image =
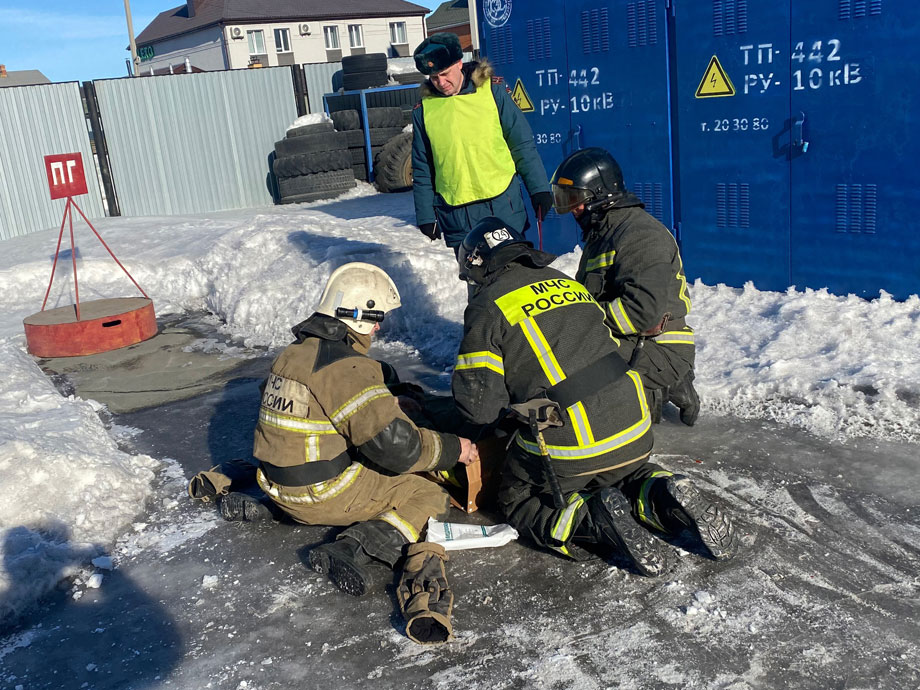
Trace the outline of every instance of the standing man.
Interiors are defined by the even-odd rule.
[[[677,534],[687,527],[715,559],[729,558],[734,552],[734,529],[723,511],[697,491],[688,477],[673,474],[648,461],[653,444],[650,413],[640,375],[627,367],[605,323],[602,309],[582,285],[548,266],[556,257],[534,249],[498,219],[490,218],[479,223],[462,242],[458,256],[461,276],[476,287],[464,316],[464,333],[451,383],[459,411],[474,424],[494,424],[509,408],[523,424],[516,435],[504,467],[498,501],[507,520],[527,539],[576,559],[584,558],[583,545],[610,547],[624,554],[641,574],[654,577],[662,572],[666,560],[660,543],[639,521],[665,534]]]
[[[494,76],[492,68],[486,61],[463,64],[459,39],[453,33],[436,33],[424,40],[413,53],[418,71],[430,77],[421,87],[422,99],[413,112],[413,190],[417,223],[422,233],[433,240],[444,238],[447,245],[456,251],[465,236],[478,221],[486,217],[498,217],[510,227],[526,230],[528,222],[519,182],[523,180],[537,219],[543,219],[552,207],[552,197],[543,164],[537,152],[532,132],[523,114],[511,98],[502,78]]]
[[[260,462],[257,478],[260,488],[290,517],[303,524],[348,526],[333,543],[316,547],[309,553],[310,566],[348,594],[360,596],[394,568],[406,545],[416,543],[429,517],[443,515],[450,502],[444,489],[414,473],[451,468],[458,463],[468,464],[478,458],[477,449],[468,439],[419,428],[403,413],[385,383],[385,372],[382,364],[366,355],[372,339],[386,313],[400,306],[400,296],[394,283],[382,269],[366,263],[349,263],[331,274],[315,313],[293,329],[296,340],[273,363],[261,401],[253,453]]]
[[[685,319],[692,306],[677,244],[667,228],[645,211],[643,203],[625,188],[621,167],[605,149],[593,147],[574,152],[560,164],[552,178],[555,210],[560,214],[572,212],[581,228],[585,244],[575,279],[585,285],[604,310],[607,324],[614,336],[622,342],[620,352],[629,365],[642,375],[656,423],[660,418],[662,404],[670,401],[679,408],[681,421],[688,426],[694,425],[700,410],[699,397],[693,385],[695,353],[694,334]]]

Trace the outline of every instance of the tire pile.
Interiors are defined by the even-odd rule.
[[[275,159],[272,167],[278,183],[279,204],[302,203],[333,197],[356,186],[352,163],[347,141],[347,133],[334,131],[333,123],[324,122],[295,128],[288,131],[285,138],[275,143]]]
[[[387,72],[387,57],[385,53],[371,53],[362,55],[353,55],[342,57],[342,63],[343,87],[345,91],[358,90],[386,85],[389,78]]]
[[[349,164],[353,170],[355,178],[367,181],[368,175],[365,153],[365,132],[359,111],[353,109],[336,111],[329,114],[338,133],[343,135],[349,158]],[[398,107],[376,107],[367,109],[367,121],[372,156],[376,156],[388,141],[401,133],[405,125],[406,117],[402,109]]]

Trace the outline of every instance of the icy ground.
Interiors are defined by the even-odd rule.
[[[916,297],[900,304],[883,295],[871,301],[811,291],[778,293],[695,284],[692,288],[704,420],[691,431],[668,419],[656,433],[662,463],[687,472],[734,507],[745,534],[746,552],[732,563],[715,565],[676,549],[672,573],[652,582],[600,564],[575,565],[518,545],[455,556],[450,574],[457,593],[457,643],[436,651],[416,647],[402,636],[392,599],[384,595],[348,602],[300,563],[304,547],[327,536],[322,528],[268,526],[238,530],[184,500],[184,480],[224,452],[246,453],[263,360],[235,387],[232,444],[204,445],[226,400],[207,398],[158,409],[148,417],[106,429],[97,403],[62,397],[25,352],[21,320],[42,305],[57,229],[4,242],[0,265],[0,556],[0,615],[10,622],[39,597],[52,591],[52,599],[0,639],[0,687],[189,687],[279,688],[335,682],[338,686],[532,688],[667,687],[747,688],[774,687],[917,688],[920,684],[918,609],[917,431],[920,427],[920,303]],[[401,289],[404,306],[387,321],[380,355],[426,369],[427,385],[444,388],[458,341],[466,290],[457,280],[453,254],[414,230],[410,195],[378,195],[365,185],[335,202],[184,217],[101,220],[96,227],[163,314],[207,310],[219,317],[226,348],[271,351],[289,342],[289,327],[310,312],[329,273],[345,260],[370,260],[389,271]],[[133,287],[88,230],[77,226],[81,300],[136,294]],[[50,306],[73,303],[69,254],[59,265]],[[114,556],[114,571],[90,565],[92,557]],[[556,263],[571,274],[577,264],[577,249]]]

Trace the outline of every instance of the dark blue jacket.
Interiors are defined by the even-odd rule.
[[[529,195],[551,191],[544,166],[537,152],[532,131],[524,115],[511,98],[503,80],[493,77],[493,70],[487,61],[463,64],[464,82],[459,94],[471,93],[487,80],[492,80],[492,91],[496,104],[504,138],[518,173],[504,193],[493,199],[486,199],[459,207],[451,207],[435,193],[434,174],[430,142],[426,132],[423,109],[419,103],[413,111],[413,188],[417,225],[438,221],[448,246],[458,246],[465,235],[480,218],[495,215],[522,232],[527,226],[526,212],[519,189],[519,180],[522,179]],[[427,81],[422,87],[423,97],[446,98]],[[468,131],[456,133],[462,137],[475,137],[479,123],[470,122]]]

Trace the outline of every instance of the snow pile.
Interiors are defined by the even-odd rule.
[[[841,298],[822,290],[762,292],[749,284],[742,289],[703,286],[698,280],[691,292],[695,309],[690,321],[697,331],[697,382],[707,411],[773,420],[798,427],[829,438],[845,439],[862,436],[917,441],[920,435],[920,300],[915,296],[898,303],[885,292],[871,302],[852,295]]]
[[[0,621],[16,613],[54,586],[60,579],[74,574],[78,566],[99,555],[106,544],[111,544],[124,524],[125,516],[133,514],[146,498],[156,462],[147,456],[129,456],[119,451],[106,433],[93,405],[85,401],[63,398],[34,363],[18,346],[0,341],[0,361],[4,366],[4,376],[0,377],[0,478],[0,555],[4,561],[0,573]]]
[[[299,117],[286,129],[286,133],[293,129],[310,125],[319,124],[326,122],[332,123],[331,118],[324,112],[319,112],[305,115]]]

